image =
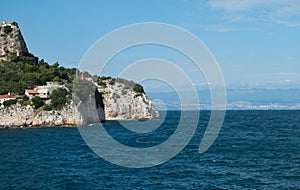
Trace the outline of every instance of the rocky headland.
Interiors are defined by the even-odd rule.
[[[9,126],[13,127],[26,126],[77,126],[113,120],[151,119],[160,117],[158,113],[155,109],[153,104],[144,91],[142,86],[134,82],[123,79],[109,77],[91,76],[87,73],[83,78],[77,76],[86,74],[74,68],[69,68],[59,67],[58,63],[50,65],[42,59],[40,60],[28,51],[26,44],[17,23],[13,22],[0,22],[0,73],[2,73],[0,77],[0,126]],[[89,87],[89,90],[84,88]]]

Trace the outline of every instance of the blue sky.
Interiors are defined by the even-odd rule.
[[[0,20],[11,21],[17,21],[20,26],[28,47],[31,52],[51,63],[58,61],[61,65],[69,67],[77,67],[81,58],[90,46],[102,36],[122,26],[142,22],[164,22],[182,27],[191,32],[204,42],[214,55],[222,70],[228,88],[254,87],[267,88],[299,88],[300,82],[300,0],[220,0],[194,1],[184,0],[124,1],[109,0],[105,1],[54,0],[48,1],[29,0],[25,1],[10,0],[1,3]],[[181,60],[177,60],[179,65]]]

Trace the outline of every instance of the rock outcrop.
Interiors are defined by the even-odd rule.
[[[123,79],[119,80],[109,79],[105,81],[102,81],[106,83],[105,87],[97,85],[99,91],[103,94],[103,100],[105,107],[105,116],[106,120],[114,120],[143,119],[147,119],[158,118],[159,116],[158,112],[155,109],[153,104],[150,100],[145,93],[138,93],[134,91],[132,86],[126,85],[129,83],[133,83],[132,81],[128,81]],[[114,82],[110,81],[114,80]]]
[[[14,127],[23,126],[75,126],[86,125],[92,123],[97,123],[105,120],[117,120],[140,119],[148,119],[157,118],[159,115],[152,103],[145,94],[136,97],[134,92],[129,90],[126,95],[123,95],[117,98],[112,94],[118,94],[122,88],[119,86],[105,88],[107,92],[109,91],[112,93],[108,93],[104,96],[105,112],[105,119],[102,115],[104,109],[98,108],[93,104],[85,103],[81,102],[75,106],[73,102],[65,106],[62,110],[56,111],[44,111],[42,108],[38,109],[34,109],[31,105],[23,106],[18,103],[7,108],[1,107],[0,110],[0,126],[10,126]]]
[[[6,60],[10,53],[14,54],[17,56],[21,56],[25,55],[29,52],[28,51],[27,47],[17,23],[13,22],[1,22],[0,25],[0,60]]]
[[[13,126],[11,127],[20,126],[62,126],[71,125],[73,126],[77,125],[81,125],[83,120],[80,114],[75,108],[74,106],[70,105],[66,106],[60,111],[44,111],[41,109],[33,109],[33,107],[29,105],[27,106],[22,106],[19,104],[10,106],[9,108],[0,108],[0,126]]]
[[[146,119],[158,118],[159,114],[155,109],[153,104],[145,93],[137,93],[133,88],[128,86],[129,85],[123,82],[127,80],[122,79],[121,82],[117,80],[112,84],[111,80],[116,80],[114,79],[110,79],[102,82],[106,84],[105,87],[95,84],[96,88],[90,91],[93,93],[86,94],[86,89],[80,86],[81,92],[84,92],[84,95],[88,95],[86,100],[78,100],[74,99],[61,110],[51,111],[45,111],[41,108],[35,109],[30,105],[25,106],[18,103],[9,107],[0,107],[0,126],[10,126],[14,127],[19,126],[74,126],[87,125],[87,124],[103,122],[105,120],[123,120]],[[137,84],[131,81],[127,81],[126,83]],[[101,96],[100,101],[96,102],[99,98],[94,97]],[[97,87],[97,93],[94,93]]]

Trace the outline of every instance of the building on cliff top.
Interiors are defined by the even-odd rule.
[[[34,97],[39,95],[39,92],[36,90],[30,89],[26,89],[25,91],[25,95],[30,99],[32,99]]]
[[[8,100],[15,99],[18,97],[13,95],[12,96],[9,92],[8,94],[0,95],[0,106],[1,106],[4,104],[2,103]]]
[[[38,96],[43,99],[47,99],[50,98],[51,93],[56,89],[61,88],[67,88],[62,83],[58,82],[47,82],[46,85],[42,86],[38,86],[33,89],[29,89],[25,90],[25,95],[29,97],[29,99],[31,99],[36,96]]]

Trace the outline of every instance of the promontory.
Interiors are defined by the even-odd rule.
[[[0,22],[0,126],[4,127],[27,126],[76,126],[85,125],[93,123],[104,122],[105,120],[150,119],[159,117],[158,113],[155,109],[153,104],[144,91],[143,86],[132,81],[119,78],[113,78],[109,76],[92,76],[88,73],[74,68],[66,68],[59,65],[58,62],[50,64],[29,52],[17,22]]]

